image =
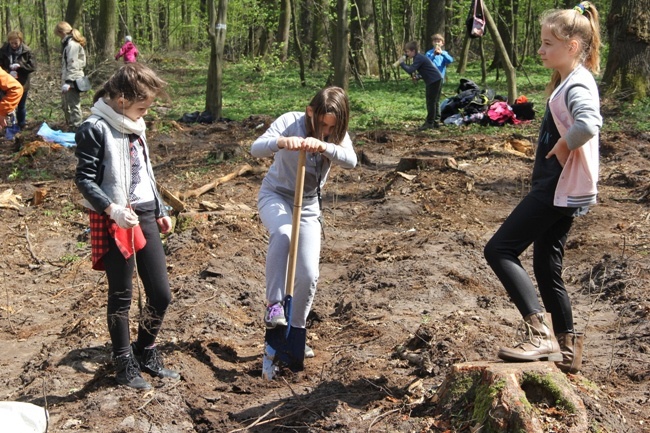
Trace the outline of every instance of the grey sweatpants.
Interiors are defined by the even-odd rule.
[[[293,205],[293,199],[274,192],[261,189],[258,198],[258,210],[262,222],[269,232],[269,243],[266,261],[266,294],[268,305],[283,301],[285,294],[285,286],[292,225]],[[318,219],[320,212],[317,200],[305,200],[302,207],[298,243],[291,326],[299,328],[305,328],[306,320],[314,298],[319,274],[319,264],[321,244],[321,225]]]

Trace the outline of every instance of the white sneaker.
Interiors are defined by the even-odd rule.
[[[305,344],[304,357],[307,358],[314,358],[315,356],[315,354],[313,350],[310,346],[306,345]]]
[[[272,381],[279,370],[278,366],[274,364],[275,350],[266,342],[264,352],[262,363],[262,378],[268,381]]]

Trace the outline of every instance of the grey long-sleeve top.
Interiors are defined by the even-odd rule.
[[[290,197],[294,196],[299,151],[279,149],[277,143],[279,137],[307,137],[307,133],[304,112],[289,112],[276,119],[264,134],[259,137],[251,146],[251,155],[261,158],[274,156],[274,161],[262,182],[262,189],[268,189]],[[319,179],[321,188],[324,186],[332,164],[348,169],[356,167],[357,157],[349,136],[347,132],[341,144],[326,143],[326,150],[322,153],[307,153],[303,198],[316,198]]]

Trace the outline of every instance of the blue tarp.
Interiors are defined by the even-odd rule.
[[[70,133],[63,132],[60,130],[53,130],[44,122],[38,131],[36,135],[42,136],[45,141],[58,143],[66,147],[72,147],[76,146],[75,137],[75,133],[69,132]]]

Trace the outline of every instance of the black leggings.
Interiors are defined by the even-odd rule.
[[[103,257],[108,283],[108,296],[107,313],[108,327],[113,347],[114,357],[129,353],[130,348],[129,313],[132,299],[134,266],[136,261],[139,276],[142,282],[146,296],[146,302],[139,323],[137,345],[140,349],[153,345],[161,326],[167,308],[171,300],[171,296],[166,267],[166,260],[154,212],[155,211],[136,211],[146,242],[146,246],[135,254],[136,258],[131,257],[126,261],[111,237],[109,241],[109,250]]]
[[[553,207],[545,204],[533,197],[527,196],[516,207],[486,245],[484,251],[485,258],[505,288],[523,317],[535,313],[544,311],[538,300],[533,282],[523,267],[518,257],[533,243],[533,267],[542,300],[547,311],[551,313],[555,332],[560,333],[573,331],[573,319],[571,303],[562,278],[564,246],[574,218],[564,214]]]

